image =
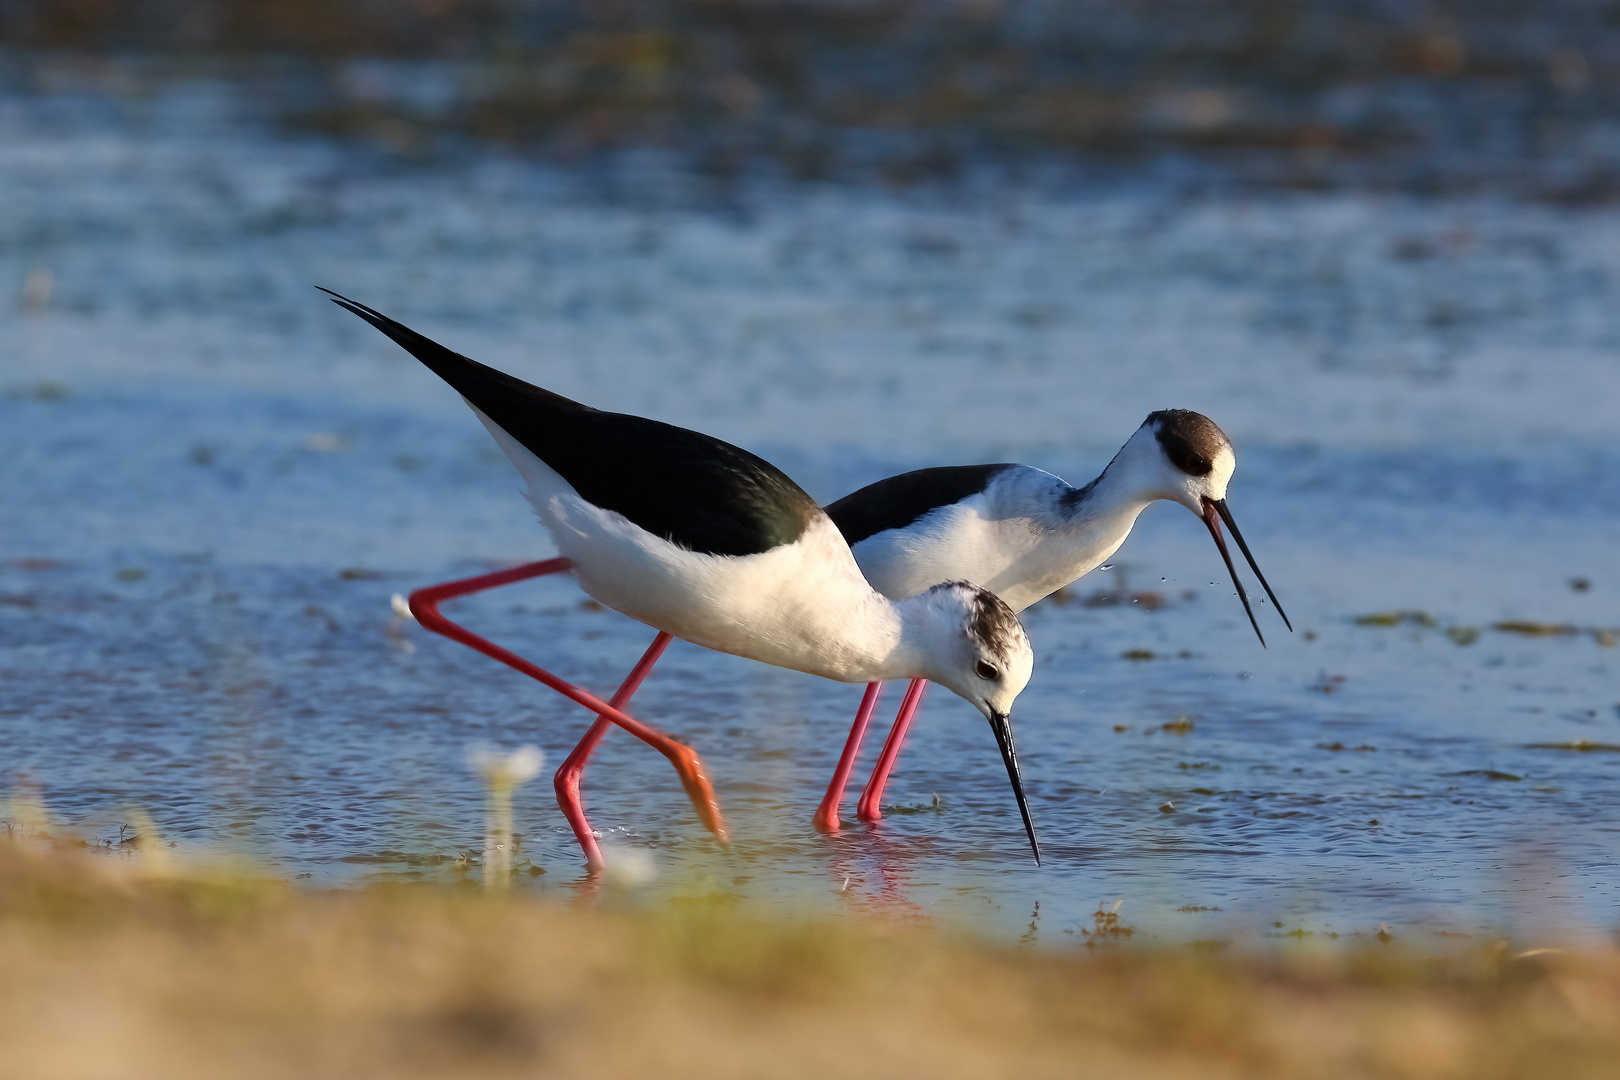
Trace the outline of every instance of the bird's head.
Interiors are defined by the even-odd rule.
[[[1040,850],[1025,796],[1010,719],[1012,704],[1031,678],[1034,658],[1030,642],[1014,611],[994,593],[966,581],[939,584],[917,599],[932,609],[931,623],[941,635],[935,654],[936,669],[927,676],[973,704],[989,722],[998,744],[1037,863],[1040,859]]]
[[[1152,497],[1177,502],[1202,517],[1205,501],[1225,500],[1227,487],[1235,469],[1235,456],[1232,445],[1222,430],[1210,419],[1199,413],[1187,410],[1162,410],[1150,414],[1126,446],[1145,492]]]
[[[1235,455],[1229,439],[1213,421],[1199,413],[1187,410],[1163,410],[1151,413],[1115,459],[1132,472],[1144,496],[1181,503],[1199,517],[1207,527],[1227,567],[1257,636],[1265,644],[1242,584],[1235,571],[1221,531],[1222,521],[1227,527],[1290,631],[1292,627],[1237,527],[1226,501],[1227,486],[1235,469]]]
[[[987,719],[1010,714],[1012,704],[1031,677],[1034,657],[1030,642],[1015,613],[995,593],[966,582],[950,582],[934,586],[922,599],[937,612],[934,621],[942,639],[936,654],[941,666],[928,676],[973,704]]]

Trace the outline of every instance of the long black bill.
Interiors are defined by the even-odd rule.
[[[1292,627],[1275,594],[1260,571],[1256,561],[1237,526],[1228,507],[1226,500],[1222,499],[1214,503],[1217,510],[1262,586],[1291,633]]]
[[[1002,714],[993,714],[989,720],[1002,754],[1037,865],[1041,865],[1041,854],[1032,819],[1027,805],[1009,716]]]
[[[1291,632],[1292,628],[1269,585],[1265,580],[1234,522],[1224,499],[1218,501],[1207,498],[1203,498],[1204,512],[1202,519],[1209,530],[1231,576],[1242,603],[1261,644],[1265,648],[1265,640],[1260,630],[1244,588],[1237,574],[1220,529],[1220,522],[1224,521],[1231,530],[1250,566]]]

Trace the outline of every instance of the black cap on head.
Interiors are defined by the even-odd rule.
[[[1156,436],[1169,460],[1180,470],[1192,476],[1203,476],[1210,473],[1221,450],[1230,448],[1230,442],[1220,428],[1206,416],[1189,410],[1162,410],[1149,414],[1146,422],[1154,425]]]

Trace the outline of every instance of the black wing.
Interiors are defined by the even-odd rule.
[[[341,306],[364,319],[398,343],[561,476],[588,502],[619,513],[649,532],[699,553],[738,556],[760,553],[800,538],[817,509],[813,499],[777,468],[746,451],[706,435],[650,419],[600,411],[525,382],[456,353],[368,307],[323,289]]]
[[[884,479],[855,491],[824,508],[851,546],[883,531],[906,527],[937,508],[953,504],[984,490],[998,473],[1017,466],[1009,463],[928,468]]]

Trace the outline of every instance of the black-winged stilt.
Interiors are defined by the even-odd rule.
[[[1202,518],[1222,556],[1261,644],[1265,643],[1220,531],[1223,520],[1287,627],[1292,627],[1234,522],[1226,502],[1226,490],[1236,464],[1231,442],[1214,422],[1194,411],[1168,410],[1151,413],[1097,478],[1077,489],[1052,474],[1025,465],[1001,464],[924,469],[878,481],[831,504],[825,509],[850,544],[861,570],[876,589],[889,597],[909,596],[940,580],[968,580],[992,590],[1018,612],[1102,564],[1124,542],[1140,513],[1156,499],[1178,502]],[[925,680],[912,681],[856,812],[862,820],[879,820],[882,791],[922,696]],[[836,830],[843,791],[877,698],[879,683],[870,684],[815,822],[826,831]]]
[[[1198,515],[1210,531],[1261,643],[1265,644],[1219,527],[1223,520],[1290,631],[1287,618],[1232,518],[1224,497],[1236,463],[1231,443],[1215,423],[1194,411],[1170,410],[1152,413],[1096,479],[1077,489],[1050,473],[1024,465],[1000,464],[925,469],[880,481],[830,504],[826,510],[852,547],[859,566],[876,589],[893,599],[912,595],[939,580],[970,580],[995,590],[1016,612],[1098,567],[1120,547],[1143,509],[1160,498],[1181,503]],[[922,698],[926,679],[912,680],[856,811],[861,820],[879,820],[882,792]],[[842,796],[880,692],[881,682],[868,685],[831,783],[813,821],[823,830],[836,832]],[[566,812],[583,820],[578,790],[587,755],[607,729],[599,720],[586,740],[558,773],[558,794]]]
[[[1029,643],[1014,613],[988,589],[965,582],[935,583],[900,601],[881,596],[864,578],[838,528],[804,491],[777,468],[745,451],[705,435],[649,419],[598,411],[463,357],[362,304],[325,290],[338,304],[385,333],[458,391],[525,479],[529,500],[560,551],[557,559],[419,591],[410,600],[418,621],[523,671],[660,749],[675,764],[702,820],[723,841],[724,823],[698,756],[621,711],[672,636],[734,654],[850,683],[909,677],[941,682],[977,707],[993,728],[1036,859],[1040,853],[1023,790],[1010,721],[1011,704],[1028,681],[1034,661]],[[480,589],[566,569],[590,597],[661,631],[612,701],[606,703],[448,621],[436,611],[439,601]],[[582,814],[570,821],[593,866],[603,861]],[[566,785],[567,762],[556,777],[560,798]],[[591,735],[568,761],[590,752]]]

